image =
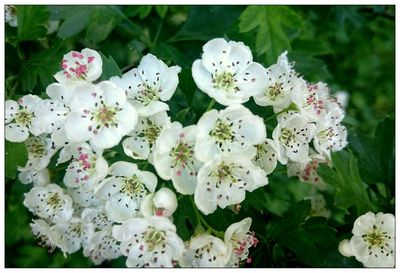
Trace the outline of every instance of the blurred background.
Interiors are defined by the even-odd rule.
[[[176,63],[182,67],[180,81],[193,86],[191,91],[178,89],[170,103],[171,114],[185,124],[196,122],[211,100],[204,93],[197,91],[191,80],[190,67],[194,60],[200,57],[202,44],[213,38],[220,37],[243,42],[251,48],[255,60],[266,66],[273,64],[280,53],[287,50],[289,59],[295,62],[295,69],[309,82],[327,82],[332,92],[345,91],[348,95],[348,106],[344,125],[348,128],[350,145],[360,157],[362,152],[357,146],[357,138],[361,136],[372,137],[380,121],[387,117],[394,123],[394,99],[395,45],[394,40],[395,6],[259,6],[255,7],[241,6],[16,6],[15,10],[18,20],[18,28],[6,24],[5,35],[5,99],[16,99],[25,94],[32,93],[44,97],[46,86],[54,81],[53,74],[57,71],[62,55],[73,49],[78,51],[86,47],[101,51],[109,67],[119,67],[123,72],[137,65],[142,56],[150,52],[170,64]],[[14,164],[6,167],[5,190],[5,241],[6,267],[92,267],[92,263],[80,251],[65,258],[58,249],[49,255],[46,249],[39,246],[31,234],[29,226],[32,216],[22,204],[24,194],[31,186],[20,183],[16,177],[17,157]],[[278,266],[289,267],[308,266],[305,262],[295,259],[282,261],[259,261],[252,266]],[[268,117],[273,113],[250,102],[245,105],[260,115]],[[103,264],[102,267],[125,267],[125,257]],[[103,71],[104,79],[112,75],[112,71]],[[369,172],[360,174],[363,179]],[[395,196],[393,186],[391,196]]]

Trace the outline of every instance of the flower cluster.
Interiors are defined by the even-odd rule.
[[[309,197],[313,204],[312,216],[330,217],[323,198],[316,190],[324,190],[324,182],[316,175],[317,164],[329,164],[331,152],[343,149],[347,143],[345,127],[340,124],[344,116],[344,108],[323,83],[310,84],[296,73],[283,52],[276,63],[267,68],[255,62],[249,48],[241,42],[235,42],[217,38],[204,44],[202,58],[193,62],[192,75],[197,87],[226,108],[220,110],[212,109],[204,113],[195,125],[184,126],[168,116],[168,103],[178,86],[181,67],[168,65],[154,55],[148,54],[141,59],[140,64],[120,77],[116,76],[104,81],[98,80],[102,74],[102,59],[98,52],[90,49],[68,52],[60,62],[60,71],[54,75],[56,82],[46,88],[47,99],[32,95],[26,95],[16,101],[7,100],[5,104],[6,140],[14,142],[24,142],[28,151],[28,162],[19,168],[21,182],[34,185],[25,196],[24,204],[35,217],[31,225],[33,235],[40,240],[40,244],[53,250],[58,247],[66,255],[80,250],[96,264],[125,255],[127,267],[233,267],[250,261],[249,248],[257,245],[256,234],[250,231],[252,219],[248,218],[232,224],[223,232],[212,230],[198,211],[205,215],[214,213],[218,208],[237,207],[246,197],[246,192],[251,192],[268,184],[268,177],[279,163],[288,166],[288,175],[298,175],[300,180],[312,183],[316,191]],[[188,242],[182,240],[174,223],[174,214],[179,204],[176,195],[187,195],[192,201],[199,225]],[[267,135],[266,122],[243,105],[252,97],[260,106],[272,106],[275,113],[276,125],[269,139]],[[118,144],[128,160],[114,160]],[[54,173],[62,173],[62,181],[56,181]],[[156,174],[147,170],[148,164],[153,165]],[[173,183],[159,183],[160,178]]]

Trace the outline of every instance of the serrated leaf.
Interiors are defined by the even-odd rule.
[[[160,5],[162,6],[158,5],[154,8],[156,8],[156,11],[158,15],[162,18],[164,18],[167,13],[168,9],[168,6]]]
[[[351,152],[341,151],[342,152],[331,153],[333,168],[331,168],[326,165],[320,165],[318,169],[318,173],[324,181],[334,187],[335,191],[335,205],[340,208],[346,209],[352,206],[356,206],[359,215],[360,215],[370,210],[373,210],[371,201],[370,201],[366,190],[368,186],[360,179],[359,170],[357,164],[357,160]]]
[[[108,80],[113,76],[117,76],[121,77],[122,75],[121,71],[118,65],[110,54],[108,57],[108,58],[102,53],[100,52],[103,64],[102,69],[102,74],[100,80]]]
[[[17,6],[18,34],[18,40],[21,41],[35,40],[41,38],[45,36],[47,32],[47,26],[50,13],[46,6],[32,5],[28,6]]]
[[[98,43],[106,39],[118,23],[122,20],[124,15],[121,10],[117,7],[113,6],[98,6],[91,12],[90,22],[87,29],[85,38],[92,43]]]
[[[17,143],[6,141],[5,150],[5,175],[10,178],[14,179],[16,176],[18,166],[25,166],[26,162],[28,158],[28,155],[26,147],[24,143]]]
[[[271,64],[275,62],[277,58],[283,51],[291,49],[289,38],[285,31],[285,27],[300,29],[303,25],[303,21],[301,17],[289,7],[277,6],[248,6],[239,17],[239,32],[243,33],[251,31],[256,31],[256,52],[258,56],[266,53],[266,60],[267,64]]]

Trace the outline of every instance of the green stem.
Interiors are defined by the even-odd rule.
[[[207,107],[206,111],[204,112],[208,112],[207,111],[211,110],[215,103],[215,99],[212,99]]]
[[[160,35],[163,24],[164,19],[162,18],[156,32],[153,42],[151,44],[151,48],[155,47],[157,43],[159,36]]]
[[[264,122],[266,122],[272,119],[277,117],[279,115],[286,112],[288,109],[289,108],[287,108],[283,110],[277,113],[276,113],[273,115],[265,119],[264,118]]]

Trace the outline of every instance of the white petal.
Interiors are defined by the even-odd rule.
[[[79,113],[75,112],[71,112],[67,117],[65,124],[65,131],[67,138],[71,140],[73,142],[81,142],[89,140],[92,136],[93,135],[91,130],[89,130],[94,124],[90,120],[89,116],[83,116]]]
[[[149,142],[144,138],[138,137],[140,136],[136,136],[134,137],[129,137],[123,140],[122,144],[124,151],[126,155],[133,158],[134,159],[145,160],[149,157],[150,151]]]
[[[5,130],[5,136],[6,140],[13,142],[23,142],[28,139],[29,135],[29,132],[27,128],[25,127],[23,127],[14,123],[10,124],[7,124]]]
[[[120,161],[111,165],[109,170],[109,174],[113,176],[117,176],[130,177],[137,173],[138,169],[137,165],[133,163],[121,161]]]

